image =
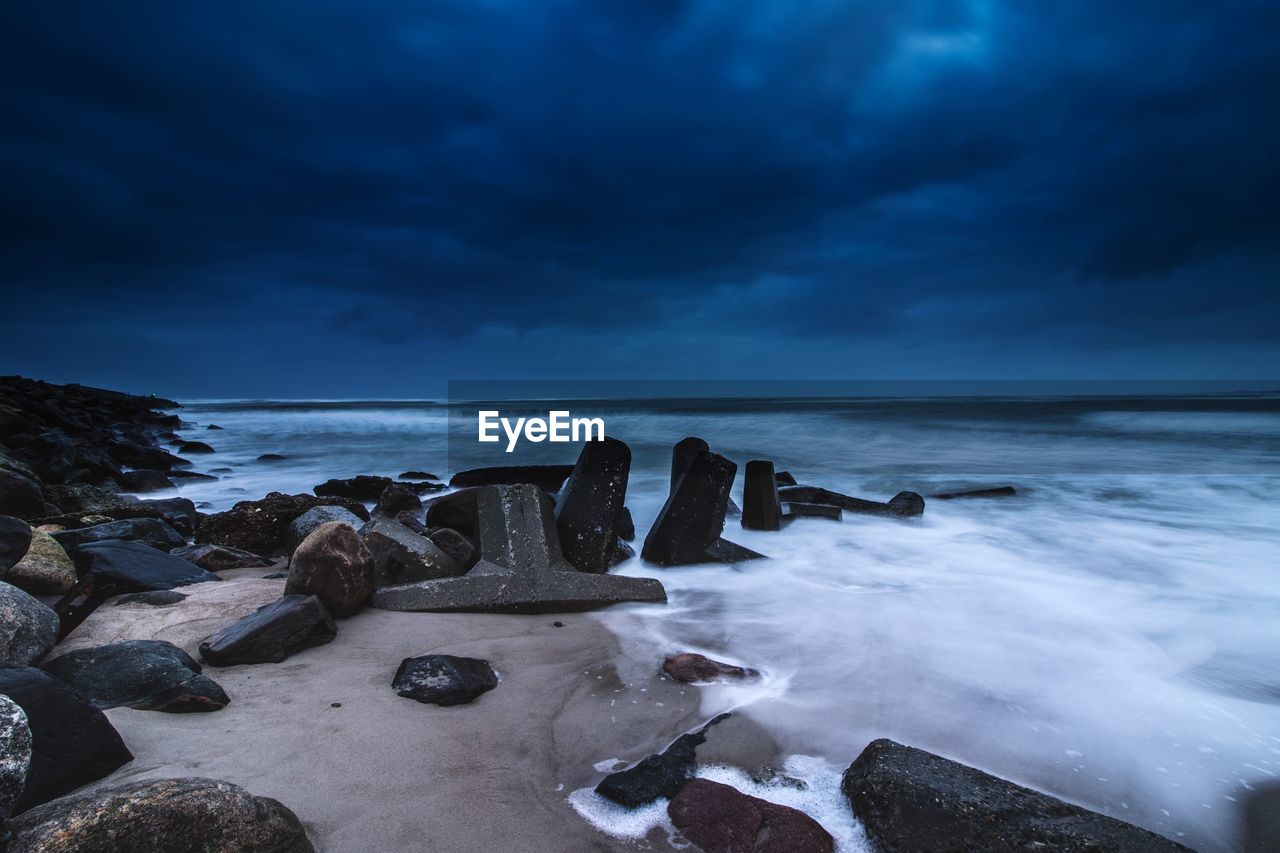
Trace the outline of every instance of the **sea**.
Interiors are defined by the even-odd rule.
[[[732,709],[759,721],[813,787],[812,810],[836,823],[841,850],[864,846],[856,821],[831,816],[840,772],[876,737],[894,738],[1156,831],[1203,851],[1241,850],[1246,818],[1275,807],[1280,779],[1280,394],[1079,395],[594,399],[499,404],[505,412],[561,409],[605,419],[607,434],[626,441],[634,452],[627,499],[641,542],[667,497],[673,443],[697,435],[740,466],[733,496],[741,502],[741,471],[747,460],[768,459],[803,483],[879,501],[907,489],[927,496],[922,518],[905,520],[848,514],[840,521],[800,518],[778,532],[747,532],[731,517],[723,535],[770,558],[749,563],[660,569],[633,557],[615,571],[662,579],[671,601],[665,606],[626,605],[597,614],[634,659],[658,661],[674,651],[696,651],[762,671],[758,682],[704,688],[705,713]],[[219,470],[217,481],[182,483],[181,492],[211,513],[271,491],[304,492],[332,477],[424,471],[441,476],[479,465],[534,461],[573,463],[579,448],[571,444],[530,444],[538,459],[512,458],[475,440],[476,404],[444,401],[192,401],[183,402],[184,437],[210,442],[217,454],[191,457],[197,471]],[[1008,484],[1016,496],[941,500],[929,495]]]

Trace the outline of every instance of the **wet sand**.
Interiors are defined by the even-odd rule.
[[[231,705],[214,713],[181,715],[119,708],[106,712],[137,758],[116,773],[90,787],[150,778],[200,776],[226,780],[284,803],[299,816],[318,850],[575,851],[636,849],[595,830],[564,799],[574,789],[595,784],[604,775],[592,766],[611,757],[632,763],[702,722],[698,689],[659,677],[660,658],[639,661],[623,655],[614,636],[587,613],[530,616],[400,613],[368,609],[341,623],[334,642],[301,652],[282,663],[205,669],[232,697]],[[107,603],[66,639],[57,651],[133,638],[166,639],[193,654],[204,636],[281,595],[284,580],[262,580],[267,569],[224,572],[225,581],[183,588],[190,598],[170,607]],[[501,678],[498,686],[469,705],[440,708],[397,696],[389,684],[403,657],[439,652],[488,659]],[[772,741],[748,721],[736,718],[718,730],[699,754],[704,760],[757,766],[776,757]],[[652,832],[649,849],[671,849],[664,833]]]

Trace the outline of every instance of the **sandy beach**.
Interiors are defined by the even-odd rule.
[[[119,707],[106,712],[137,758],[87,790],[126,781],[182,776],[204,776],[226,780],[286,803],[300,817],[317,850],[505,850],[518,838],[524,851],[636,849],[591,828],[565,800],[570,791],[596,783],[604,774],[592,766],[611,757],[634,762],[701,722],[698,689],[659,677],[660,660],[642,661],[623,656],[613,635],[589,614],[533,616],[401,613],[367,609],[341,623],[334,642],[300,652],[281,664],[204,669],[233,697],[230,705],[215,714],[162,714]],[[270,569],[228,571],[223,582],[184,587],[187,600],[168,607],[128,604],[101,607],[60,646],[60,652],[127,639],[169,640],[192,654],[208,633],[279,597],[285,581],[261,579]],[[501,677],[499,686],[469,705],[439,708],[400,697],[389,686],[401,659],[431,652],[487,658]],[[758,766],[774,759],[768,736],[738,716],[713,730],[699,754],[702,761]],[[653,831],[647,839],[650,849],[672,849],[663,832]]]

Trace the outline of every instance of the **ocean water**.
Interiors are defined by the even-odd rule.
[[[599,615],[638,661],[689,649],[763,670],[760,683],[704,688],[706,715],[733,707],[763,723],[788,755],[838,774],[873,737],[893,737],[1159,831],[1202,850],[1239,850],[1241,810],[1252,793],[1280,783],[1280,397],[961,398],[695,401],[578,401],[572,410],[605,417],[609,434],[629,442],[634,458],[628,498],[641,540],[666,497],[672,443],[695,434],[738,463],[767,458],[803,482],[881,501],[906,488],[926,494],[968,486],[1014,485],[1016,498],[929,501],[923,519],[906,521],[847,515],[842,522],[802,519],[775,534],[744,531],[731,519],[724,535],[772,558],[740,565],[659,569],[631,559],[618,572],[661,577],[671,598],[668,607],[619,607]],[[215,511],[271,491],[303,492],[330,477],[426,470],[444,477],[461,468],[512,461],[474,442],[474,412],[437,403],[285,403],[198,401],[186,404],[184,436],[209,441],[219,453],[193,459],[197,470],[229,468],[216,482],[185,484],[180,491]],[[543,444],[528,448],[545,461],[574,461],[576,446]],[[262,453],[284,453],[284,462],[256,462]]]

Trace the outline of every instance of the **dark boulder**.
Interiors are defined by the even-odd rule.
[[[60,626],[57,614],[43,603],[15,586],[0,581],[0,660],[28,664],[41,659],[52,649],[58,638]]]
[[[189,461],[157,447],[149,447],[144,449],[130,462],[134,467],[167,471],[183,465],[190,465]]]
[[[471,568],[479,558],[479,552],[472,540],[455,530],[448,528],[437,528],[430,531],[428,535],[432,542],[464,570]]]
[[[691,460],[668,498],[645,539],[642,555],[644,559],[662,566],[674,566],[713,562],[729,563],[761,558],[760,554],[721,538],[729,494],[736,471],[736,465],[725,457],[706,451],[699,451]]]
[[[617,439],[607,437],[601,441],[590,441],[585,443],[575,466],[563,489],[556,507],[556,522],[562,554],[568,562],[582,572],[603,573],[633,554],[620,540],[631,459],[631,451],[627,444]]]
[[[739,680],[758,677],[759,673],[755,670],[714,660],[697,653],[682,653],[667,658],[663,664],[663,671],[673,680],[684,683],[704,683],[720,681]]]
[[[1002,486],[934,494],[930,495],[930,499],[949,500],[963,498],[980,498],[1016,496],[1017,492],[1013,486]]]
[[[218,480],[219,478],[211,474],[207,474],[183,469],[175,469],[168,472],[167,476],[170,480],[187,481],[198,481],[213,482]]]
[[[0,516],[0,578],[4,577],[10,568],[20,562],[26,554],[31,544],[32,536],[32,527],[24,521],[10,516]]]
[[[275,453],[266,453],[258,456],[257,461],[267,462],[284,461],[287,457],[283,455]]]
[[[97,587],[114,587],[114,593],[169,589],[192,584],[220,580],[218,576],[203,569],[189,561],[149,546],[141,542],[117,540],[87,543],[76,548],[73,557],[82,576],[91,575]]]
[[[206,443],[198,441],[183,441],[178,448],[178,452],[182,454],[194,455],[199,454],[211,454],[215,452],[214,448]]]
[[[169,479],[164,472],[153,470],[141,469],[123,473],[119,479],[120,486],[127,491],[134,492],[148,492],[168,490],[174,488],[174,484]]]
[[[672,798],[693,777],[696,769],[696,748],[705,742],[707,730],[731,715],[721,714],[696,731],[681,735],[661,753],[649,756],[630,768],[610,774],[596,786],[595,791],[603,797],[628,808],[635,808],[649,803],[659,798]]]
[[[766,531],[777,531],[781,529],[782,521],[782,514],[772,462],[765,460],[753,460],[746,463],[744,475],[744,488],[741,524],[744,529]]]
[[[429,529],[440,527],[448,527],[473,538],[477,537],[477,498],[480,490],[478,486],[463,489],[425,501],[425,526]]]
[[[400,512],[393,519],[413,532],[422,535],[428,535],[428,530],[420,519],[419,514],[408,512]]]
[[[186,544],[185,538],[164,521],[154,518],[134,518],[109,522],[88,527],[55,532],[51,536],[74,558],[78,549],[91,543],[109,541],[132,541],[141,543],[165,552]]]
[[[313,531],[322,525],[332,522],[344,523],[355,530],[359,529],[365,522],[349,510],[339,506],[318,506],[306,511],[290,524],[290,537],[294,548],[301,544]]]
[[[466,470],[457,473],[448,481],[451,487],[467,487],[497,485],[531,484],[550,492],[558,492],[575,467],[571,465],[529,465],[527,466],[497,466]]]
[[[793,475],[788,471],[784,471],[775,473],[775,481],[778,486],[792,486],[797,485],[797,482]]]
[[[205,428],[210,431],[220,431],[224,429],[224,428],[218,425],[214,424],[210,424]]]
[[[0,467],[0,514],[26,519],[40,518],[50,513],[40,488],[32,480]]]
[[[179,778],[143,781],[105,787],[48,803],[13,820],[14,837],[5,853],[104,853],[158,851],[166,853],[212,853],[216,851],[260,851],[264,853],[314,853],[297,815],[276,800],[252,795],[234,784],[209,779]]]
[[[415,470],[403,472],[399,475],[399,479],[406,480],[439,480],[437,475],[430,473]]]
[[[6,696],[0,694],[0,850],[5,849],[4,844],[9,839],[8,818],[22,793],[32,754],[32,738],[25,714],[18,704]]]
[[[390,483],[382,491],[372,512],[372,516],[380,516],[393,519],[406,512],[419,517],[423,511],[423,504],[417,492],[408,485],[397,483]]]
[[[229,666],[250,664],[277,663],[304,649],[328,643],[337,635],[337,626],[317,597],[313,595],[286,595],[280,599],[225,627],[202,642],[198,650],[203,661],[214,666]]]
[[[886,739],[874,740],[843,774],[842,790],[878,849],[890,853],[925,850],[1049,850],[1076,853],[1112,850],[1170,853],[1189,849],[1148,831],[1062,801],[933,754]]]
[[[464,568],[444,552],[428,537],[415,533],[396,521],[377,515],[359,531],[372,556],[375,570],[375,588],[437,578],[454,577],[464,573]]]
[[[426,704],[449,706],[470,703],[482,694],[497,686],[498,678],[487,660],[446,655],[428,655],[403,660],[393,679],[392,686],[398,695]]]
[[[48,485],[47,490],[50,501],[56,505],[64,515],[105,515],[114,518],[121,518],[145,516],[158,517],[158,513],[144,512],[131,516],[126,513],[136,512],[141,501],[130,496],[118,494],[109,490],[87,484]]]
[[[97,647],[77,649],[43,663],[40,668],[69,685],[81,696],[99,709],[127,706],[136,709],[177,713],[214,711],[226,706],[230,701],[224,690],[214,681],[201,674],[201,666],[182,650],[168,642],[153,640],[130,640]]]
[[[840,507],[820,504],[812,504],[792,502],[781,503],[784,519],[792,520],[796,518],[807,517],[839,521],[842,520],[843,511]]]
[[[259,500],[238,502],[230,510],[203,518],[195,537],[198,544],[216,544],[240,549],[265,556],[285,555],[293,550],[293,544],[290,539],[290,526],[295,519],[313,507],[324,505],[344,506],[363,521],[369,518],[368,512],[360,502],[339,498],[322,498],[310,495],[290,495],[274,492]]]
[[[561,556],[551,500],[539,487],[526,485],[494,486],[480,488],[477,502],[481,560],[464,576],[383,587],[374,594],[374,606],[393,610],[539,613],[594,609],[625,601],[666,602],[665,591],[658,580],[579,572]]]
[[[669,495],[674,493],[678,484],[691,465],[695,457],[700,453],[710,451],[708,443],[703,439],[696,437],[687,437],[677,442],[673,447],[671,469],[669,483]]]
[[[376,501],[387,487],[395,482],[390,478],[381,476],[359,475],[355,477],[343,479],[331,479],[322,484],[315,486],[313,490],[317,496],[340,497],[361,501]]]
[[[176,497],[162,499],[146,500],[140,501],[136,506],[147,512],[154,512],[182,535],[188,537],[193,535],[203,516],[197,509],[193,501],[187,498]]]
[[[300,543],[291,560],[285,594],[316,595],[334,617],[341,618],[357,613],[367,602],[374,588],[374,561],[370,550],[352,527],[340,522],[328,522],[315,529]]]
[[[633,541],[636,537],[636,530],[631,512],[628,507],[624,506],[620,512],[618,525],[619,525],[618,535],[621,540],[628,542]]]
[[[68,685],[36,668],[0,662],[0,693],[9,696],[26,714],[32,738],[32,756],[23,792],[14,809],[16,814],[68,793],[78,787],[106,776],[134,758],[103,713],[75,693]]]
[[[893,517],[916,517],[922,515],[924,508],[924,499],[918,494],[911,492],[901,492],[886,503],[877,502],[849,496],[818,487],[810,486],[791,486],[778,489],[780,500],[785,502],[815,504],[834,506],[846,511],[863,514]]]
[[[704,779],[693,779],[686,783],[669,803],[667,813],[682,835],[705,853],[833,853],[835,840],[818,822],[801,811],[747,795],[730,786]]]
[[[170,551],[172,555],[187,560],[208,571],[219,572],[243,568],[272,566],[273,561],[243,550],[216,545],[206,544],[187,546]]]

